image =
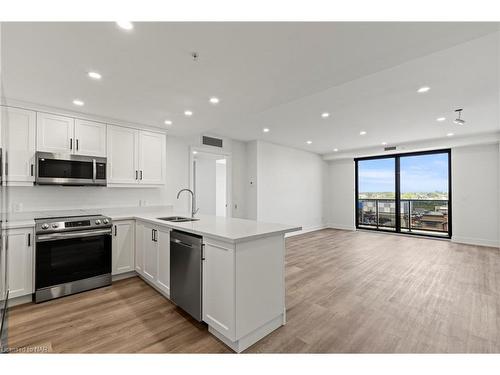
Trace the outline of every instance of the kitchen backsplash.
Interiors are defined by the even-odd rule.
[[[12,212],[20,212],[46,210],[73,209],[78,209],[112,207],[124,207],[155,206],[175,203],[177,202],[169,202],[166,190],[162,188],[123,188],[89,187],[53,186],[36,186],[32,187],[10,187],[6,188],[5,210]]]

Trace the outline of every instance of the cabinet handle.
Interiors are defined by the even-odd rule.
[[[152,232],[152,238],[151,238],[153,242],[154,240],[154,230],[153,228],[151,234]]]
[[[30,247],[31,247],[31,233],[28,233],[27,240],[27,246]]]
[[[34,176],[34,164],[31,164],[30,166],[31,176]]]
[[[135,174],[135,178],[137,181],[138,177],[138,172],[136,169]]]
[[[80,140],[76,139],[76,149],[78,152],[79,148],[79,141]]]
[[[202,253],[201,260],[204,261],[206,260],[205,255],[205,244],[202,244]]]
[[[143,172],[144,171],[140,170],[140,180],[144,179],[143,178]]]
[[[74,139],[70,138],[70,150],[72,150],[73,146],[73,140]]]
[[[114,232],[115,236],[117,236],[117,227],[118,226],[114,225],[114,230],[115,234]]]

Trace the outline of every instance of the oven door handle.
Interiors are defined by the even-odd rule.
[[[36,240],[38,242],[43,242],[56,240],[60,240],[74,238],[91,237],[101,235],[111,235],[112,233],[111,227],[107,229],[96,230],[86,231],[71,232],[61,233],[55,233],[43,235],[37,235]]]

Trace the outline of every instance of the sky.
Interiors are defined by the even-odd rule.
[[[400,169],[401,177],[400,181],[401,193],[422,192],[448,192],[448,153],[437,154],[402,157],[400,159]],[[359,185],[359,192],[390,192],[395,191],[395,159],[391,158],[358,161]]]

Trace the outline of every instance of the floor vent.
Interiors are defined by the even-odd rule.
[[[215,137],[202,136],[202,144],[221,148],[223,147],[223,141],[222,139],[214,138]]]

